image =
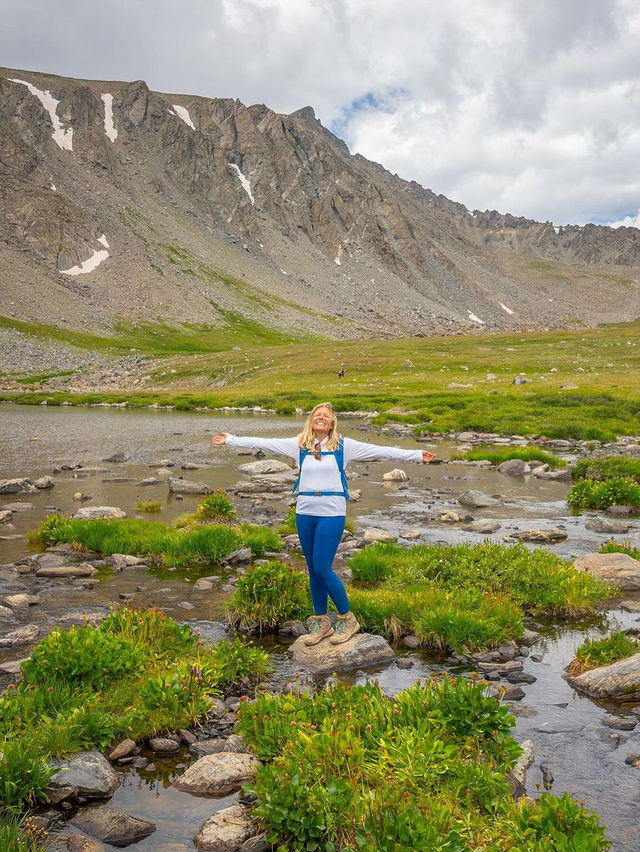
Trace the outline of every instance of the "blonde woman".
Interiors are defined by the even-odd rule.
[[[300,474],[294,490],[299,485],[296,507],[296,526],[309,573],[310,588],[314,611],[310,634],[305,640],[307,645],[315,645],[329,636],[331,644],[337,645],[345,642],[358,632],[360,625],[351,611],[343,582],[333,569],[333,561],[345,527],[348,490],[344,471],[348,462],[382,459],[428,463],[434,459],[433,454],[425,450],[406,450],[399,448],[374,445],[339,435],[336,415],[330,403],[320,403],[311,410],[301,434],[292,438],[241,437],[223,433],[212,438],[212,444],[264,450],[293,458],[300,466]],[[329,596],[339,612],[333,628],[327,611]]]

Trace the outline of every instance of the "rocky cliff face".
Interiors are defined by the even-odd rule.
[[[237,101],[154,93],[141,81],[130,83],[80,81],[0,68],[0,286],[3,316],[105,331],[116,322],[163,318],[168,321],[225,324],[230,310],[275,327],[341,337],[569,326],[635,318],[640,312],[640,231],[589,226],[560,228],[493,212],[473,212],[356,155],[321,125],[310,106],[284,117],[261,105],[247,107]]]

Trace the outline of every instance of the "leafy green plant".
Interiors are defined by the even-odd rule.
[[[128,639],[103,632],[89,626],[81,628],[72,627],[68,631],[54,630],[34,648],[30,658],[23,663],[22,671],[25,684],[32,685],[73,682],[101,689],[112,680],[140,669],[144,658]]]
[[[48,784],[55,770],[49,768],[45,756],[40,751],[37,739],[22,736],[20,739],[10,739],[2,743],[2,750],[3,756],[0,762],[0,808],[17,808],[25,804],[34,804],[36,795],[42,792]]]
[[[617,477],[599,481],[588,479],[580,479],[573,484],[567,497],[567,503],[576,510],[589,509],[604,509],[614,505],[628,505],[640,510],[640,483],[629,477]]]
[[[137,511],[151,513],[156,513],[162,511],[162,503],[159,501],[150,500],[148,501],[139,501],[136,506]]]
[[[603,828],[599,824],[597,816],[585,810],[583,803],[578,803],[565,793],[559,798],[543,792],[535,806],[524,804],[520,811],[518,822],[523,838],[522,844],[514,847],[515,852],[527,852],[534,848],[543,852],[599,852],[610,847]]]
[[[585,642],[576,649],[574,658],[567,668],[568,674],[575,676],[589,670],[600,666],[607,665],[636,653],[640,650],[640,645],[638,641],[621,631],[613,631],[607,636],[598,640],[589,640]]]
[[[226,493],[222,489],[205,497],[198,505],[196,511],[196,516],[199,521],[212,521],[229,520],[235,517],[236,513],[235,509]]]
[[[607,457],[583,459],[575,463],[570,470],[574,480],[589,479],[599,481],[615,478],[623,478],[632,479],[640,483],[640,460],[623,456],[617,457]]]
[[[270,561],[262,565],[253,565],[248,568],[245,574],[238,579],[235,592],[231,602],[230,620],[245,627],[257,627],[260,632],[271,629],[291,618],[306,617],[312,613],[305,575],[291,565],[276,561]]]
[[[620,543],[614,541],[614,540],[610,540],[600,545],[597,552],[606,553],[611,553],[618,552],[626,554],[637,560],[640,560],[640,549],[633,547],[629,541],[624,541]]]
[[[42,852],[46,848],[47,838],[47,832],[37,826],[29,816],[15,814],[9,811],[0,812],[0,848],[9,852]]]

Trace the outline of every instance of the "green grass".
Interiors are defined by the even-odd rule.
[[[597,552],[606,553],[624,553],[639,561],[640,559],[640,548],[634,548],[628,541],[620,543],[615,542],[613,539],[600,545]]]
[[[151,500],[147,501],[139,501],[136,505],[136,510],[141,512],[154,513],[160,512],[162,509],[162,504],[160,501]]]
[[[218,563],[238,547],[248,546],[256,556],[264,550],[278,550],[280,545],[279,537],[271,530],[247,524],[236,527],[225,524],[194,525],[186,529],[176,529],[159,522],[138,519],[96,520],[69,519],[57,514],[49,517],[33,532],[28,537],[31,544],[42,546],[61,543],[69,543],[79,548],[105,555],[116,553],[153,557],[166,566],[203,567]]]
[[[640,510],[640,483],[632,478],[615,477],[600,481],[588,479],[580,479],[572,486],[567,497],[568,504],[576,511],[580,511],[584,509],[598,509],[603,510],[611,506],[631,506],[636,510]]]
[[[541,448],[536,446],[514,447],[502,447],[498,448],[493,445],[475,447],[460,455],[452,456],[453,460],[459,458],[472,461],[483,460],[488,460],[494,465],[498,465],[505,461],[513,459],[520,459],[527,462],[534,461],[556,468],[565,464],[562,460],[550,454]]]
[[[572,478],[576,480],[587,479],[599,481],[615,478],[631,478],[640,484],[640,459],[621,456],[617,457],[607,457],[587,459],[583,459],[574,464],[571,469]]]
[[[598,640],[590,640],[585,642],[576,649],[575,656],[567,668],[568,675],[576,676],[584,672],[601,666],[608,665],[637,653],[640,649],[638,641],[621,631],[613,631],[610,635]]]
[[[522,749],[510,734],[515,721],[505,706],[484,694],[484,684],[444,677],[416,684],[389,700],[377,684],[350,687],[339,683],[314,693],[295,690],[279,696],[264,694],[240,708],[239,732],[263,762],[251,787],[256,799],[251,811],[266,828],[268,842],[280,850],[342,852],[462,852],[466,850],[508,852],[601,852],[610,846],[596,817],[565,794],[560,799],[544,792],[537,801],[511,798],[507,777]]]

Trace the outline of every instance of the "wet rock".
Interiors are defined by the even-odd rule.
[[[607,508],[607,513],[614,516],[624,516],[633,515],[637,513],[637,509],[635,507],[627,505],[614,505]]]
[[[400,657],[396,659],[396,665],[398,669],[404,670],[412,668],[414,664],[413,660],[407,657]]]
[[[517,653],[518,648],[514,641],[511,641],[497,647],[497,651],[500,656],[503,660],[509,661],[514,659]]]
[[[0,637],[0,647],[14,647],[35,642],[39,633],[37,625],[25,625]]]
[[[205,483],[190,480],[186,480],[174,477],[169,477],[168,482],[170,492],[183,494],[187,493],[194,494],[209,494],[213,490],[211,486]]]
[[[485,672],[496,671],[505,676],[512,672],[520,672],[523,668],[523,664],[521,660],[512,660],[504,663],[492,662],[478,662],[477,667],[480,672]]]
[[[58,770],[50,780],[50,786],[54,788],[72,786],[76,789],[77,794],[89,797],[104,798],[112,796],[119,783],[119,776],[102,754],[96,750],[90,750],[61,761],[50,762],[50,766]]]
[[[492,534],[502,527],[498,521],[486,520],[477,520],[462,526],[463,531],[475,532],[482,534]]]
[[[278,632],[282,635],[291,635],[297,638],[297,637],[308,634],[308,631],[304,623],[299,620],[289,620],[282,624]]]
[[[498,505],[499,501],[495,498],[485,494],[479,490],[469,489],[458,497],[458,502],[462,505],[471,508],[481,508]]]
[[[253,555],[250,548],[240,548],[227,555],[224,561],[230,565],[245,564],[252,562]]]
[[[405,471],[401,469],[394,469],[385,473],[384,473],[382,477],[383,481],[392,481],[401,482],[408,481],[409,478]]]
[[[53,566],[45,566],[37,569],[36,576],[40,577],[61,579],[68,578],[77,578],[90,577],[96,574],[97,570],[87,562],[82,562],[84,563]]]
[[[264,459],[253,462],[247,463],[240,465],[238,469],[242,472],[253,476],[288,472],[291,473],[291,467],[286,463],[282,461],[274,459]]]
[[[566,540],[567,534],[565,530],[558,528],[550,528],[546,529],[534,529],[511,533],[507,538],[523,541],[550,544]]]
[[[625,758],[625,764],[635,767],[640,767],[640,754],[636,753],[629,753]]]
[[[92,496],[80,491],[74,493],[73,500],[77,502],[82,502],[93,499]]]
[[[170,459],[162,459],[150,462],[147,466],[151,468],[170,468],[174,466],[174,462]]]
[[[640,701],[640,652],[610,665],[596,668],[576,676],[572,676],[565,673],[564,677],[576,690],[596,699],[610,699],[629,702],[631,703]]]
[[[110,463],[123,463],[128,460],[124,452],[119,451],[106,458],[102,459],[103,462]]]
[[[510,459],[499,464],[497,468],[498,472],[506,475],[517,476],[521,476],[530,472],[531,468],[527,462],[520,459]]]
[[[66,845],[68,852],[104,852],[105,847],[95,839],[79,834],[74,834],[68,838]]]
[[[40,599],[37,595],[33,595],[25,593],[17,593],[19,594],[10,595],[3,598],[2,601],[5,605],[13,609],[36,605],[40,603]]]
[[[523,752],[518,758],[511,773],[514,778],[524,787],[526,784],[527,772],[534,760],[535,756],[535,751],[533,742],[527,739],[520,743]]]
[[[29,511],[35,509],[35,504],[28,502],[12,502],[4,505],[3,509],[13,512],[22,512]]]
[[[149,747],[154,753],[163,755],[174,754],[180,749],[180,743],[174,739],[166,737],[154,737],[149,740]]]
[[[640,561],[636,560],[624,553],[592,553],[578,557],[574,562],[574,566],[577,570],[586,571],[596,578],[617,584],[621,590],[631,590],[640,589]]]
[[[420,639],[414,635],[408,635],[402,638],[402,644],[409,648],[415,649],[420,647],[421,643]]]
[[[416,540],[420,538],[422,534],[420,530],[412,529],[403,530],[399,533],[399,537],[406,540]]]
[[[234,805],[217,812],[209,817],[193,840],[195,846],[198,852],[240,852],[245,842],[257,833],[257,827],[253,825],[246,811],[240,805]]]
[[[5,510],[0,510],[0,525],[8,522],[13,518],[13,513],[9,510],[3,509]]]
[[[74,817],[72,824],[101,841],[109,843],[115,846],[127,846],[148,836],[156,830],[155,824],[135,817],[116,809],[105,807],[87,809]]]
[[[109,564],[117,571],[121,571],[127,568],[134,567],[138,567],[146,565],[146,561],[144,558],[135,556],[130,554],[113,553],[108,559]]]
[[[523,635],[519,638],[518,642],[523,645],[531,646],[538,642],[541,638],[541,634],[532,629],[525,629]]]
[[[555,779],[553,773],[550,768],[546,763],[541,763],[540,768],[542,776],[543,781],[543,785],[546,790],[550,790],[553,784]]]
[[[594,517],[589,519],[585,525],[586,529],[597,532],[609,534],[623,534],[628,532],[632,525],[603,518]]]
[[[83,507],[78,510],[74,517],[78,519],[106,519],[104,518],[119,519],[124,518],[127,516],[125,511],[118,507],[106,506],[93,506],[91,507]]]
[[[222,796],[233,791],[251,778],[259,765],[258,759],[252,755],[221,752],[204,756],[191,765],[186,771],[172,783],[177,789],[197,795],[209,795]]]
[[[535,473],[536,478],[550,481],[571,482],[571,473],[569,469],[557,469],[553,470],[548,470]]]
[[[358,633],[345,643],[338,645],[331,645],[329,641],[325,640],[314,646],[305,646],[303,637],[298,638],[290,647],[289,652],[294,662],[314,673],[330,673],[336,671],[344,671],[357,669],[376,664],[389,663],[395,659],[395,654],[389,645],[382,637],[364,633]]]
[[[457,512],[451,511],[450,512],[446,512],[440,515],[439,520],[440,522],[450,524],[460,523],[463,519]]]
[[[375,528],[367,528],[363,534],[363,540],[368,543],[379,542],[397,542],[397,535],[386,530]]]
[[[640,612],[640,600],[624,600],[620,602],[620,609],[629,612]]]
[[[30,478],[24,477],[23,478],[5,479],[0,479],[0,494],[34,493],[37,489],[33,481]]]
[[[134,755],[137,751],[136,742],[129,738],[127,738],[114,747],[108,755],[108,760],[112,762]]]
[[[530,684],[534,683],[537,679],[536,677],[530,674],[523,672],[519,672],[515,671],[507,674],[506,678],[509,683],[516,684],[524,683],[525,684]]]
[[[616,729],[616,730],[631,731],[635,729],[638,723],[638,720],[630,717],[604,716],[601,721],[606,727]]]
[[[53,478],[50,476],[44,476],[34,481],[33,483],[38,490],[48,490],[53,488],[55,484]]]
[[[135,487],[149,487],[159,485],[164,485],[167,479],[154,476],[150,476],[137,481],[134,483]]]

